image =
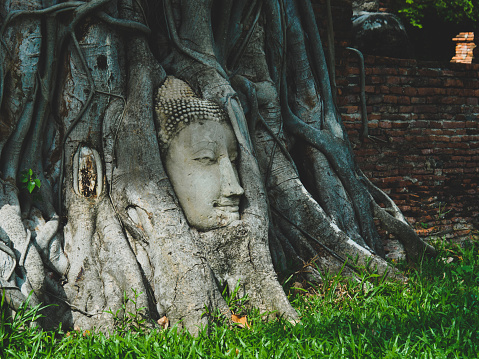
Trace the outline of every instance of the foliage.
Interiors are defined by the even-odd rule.
[[[426,259],[416,268],[406,267],[410,278],[407,283],[383,282],[373,286],[368,284],[368,273],[357,279],[323,275],[323,285],[312,285],[302,291],[291,291],[290,299],[302,317],[301,323],[294,325],[282,319],[266,322],[258,311],[250,311],[248,320],[252,329],[243,328],[213,321],[207,330],[202,330],[197,338],[176,329],[146,331],[139,333],[133,330],[119,334],[113,333],[108,337],[102,334],[88,335],[80,333],[44,332],[29,329],[25,326],[16,326],[15,340],[3,340],[0,352],[5,353],[5,358],[26,358],[35,353],[35,358],[191,358],[328,358],[475,358],[479,349],[479,332],[477,328],[479,317],[479,246],[476,242],[464,248],[438,241],[439,255],[437,259]],[[230,305],[244,307],[234,291],[228,298]],[[25,318],[25,312],[19,316]]]
[[[238,280],[237,284],[228,296],[228,286],[225,286],[222,295],[225,299],[228,306],[233,313],[238,314],[243,314],[247,311],[248,299],[248,295],[240,296],[240,292],[242,288],[240,281]]]
[[[479,20],[479,4],[477,0],[393,0],[391,3],[391,7],[402,17],[414,26],[421,28],[423,27],[423,21],[426,13],[431,12],[437,14],[437,16],[446,22],[455,23],[474,22]]]
[[[242,327],[249,326],[247,318],[258,316],[257,310],[251,308],[248,298],[248,295],[241,295],[242,289],[239,279],[233,290],[230,291],[228,285],[224,285],[222,295],[226,302],[226,303],[232,314],[232,318],[227,318],[218,308],[214,311],[211,311],[206,305],[203,315],[207,316],[212,324],[219,326],[230,326],[230,328],[237,326]]]
[[[40,313],[43,308],[40,304],[32,308],[29,303],[30,297],[22,304],[17,312],[15,312],[13,316],[7,314],[10,312],[7,305],[5,292],[3,292],[0,303],[0,354],[5,349],[13,351],[19,350],[21,351],[26,344],[33,349],[32,353],[34,353],[38,347],[39,344],[45,339],[42,334],[36,329],[36,322],[42,317]],[[61,334],[61,327],[57,332]]]
[[[30,194],[36,189],[39,189],[41,186],[41,182],[31,168],[27,170],[25,170],[20,173],[20,179],[22,184],[22,188],[27,189]]]
[[[143,293],[139,293],[134,289],[132,289],[134,297],[135,298],[131,299],[125,291],[123,301],[121,308],[114,312],[110,309],[107,313],[113,315],[114,323],[117,334],[123,335],[129,332],[143,333],[143,332],[147,325],[147,319],[141,314],[146,308],[142,307],[138,307],[137,302],[138,298]],[[132,303],[133,307],[132,311],[128,311],[128,303]]]

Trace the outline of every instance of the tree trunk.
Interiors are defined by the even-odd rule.
[[[333,100],[324,54],[309,1],[281,0],[245,0],[157,1],[103,0],[62,2],[53,0],[5,1],[0,2],[0,162],[0,283],[10,307],[15,311],[30,294],[30,304],[57,304],[41,325],[108,330],[114,326],[114,316],[134,309],[135,302],[124,299],[133,295],[140,314],[154,321],[164,316],[193,333],[208,323],[205,308],[231,314],[220,292],[226,284],[231,292],[238,284],[251,305],[295,321],[299,319],[278,281],[277,272],[309,262],[308,279],[321,280],[318,271],[338,272],[345,264],[351,276],[361,265],[401,279],[403,275],[388,265],[374,219],[379,219],[404,245],[411,261],[435,250],[420,240],[390,198],[367,180],[355,164],[352,150]],[[191,190],[205,196],[212,187],[224,196],[211,206],[213,225],[198,224],[188,208],[199,208],[199,202],[184,203],[184,186],[175,183],[168,166],[173,140],[185,151],[205,141],[217,147],[191,159],[219,180]],[[224,129],[198,142],[179,134],[193,123]],[[225,146],[226,156],[219,155],[221,141],[231,130],[234,136]]]

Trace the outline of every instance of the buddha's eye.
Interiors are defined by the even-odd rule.
[[[193,159],[194,160],[202,164],[209,165],[209,164],[213,164],[217,162],[217,158],[214,152],[210,150],[201,150],[203,151],[198,151],[195,155]]]

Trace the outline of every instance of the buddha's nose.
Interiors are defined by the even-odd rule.
[[[235,169],[232,162],[226,157],[219,160],[219,164],[221,179],[221,195],[227,197],[238,196],[238,197],[244,194],[244,191],[239,182],[236,173]]]

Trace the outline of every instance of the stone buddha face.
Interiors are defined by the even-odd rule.
[[[156,108],[160,144],[166,171],[175,191],[176,195],[190,225],[202,231],[223,227],[240,218],[239,208],[241,196],[245,193],[239,182],[235,162],[238,155],[236,138],[224,112],[214,103],[198,98],[187,84],[178,79],[168,78],[158,92],[158,104]]]
[[[230,126],[224,122],[217,122],[210,119],[192,123],[183,129],[172,139],[165,160],[165,167],[180,203],[190,224],[200,230],[207,230],[222,227],[240,218],[239,211],[240,198],[244,192],[239,182],[235,164],[237,156],[237,143],[233,132]]]

